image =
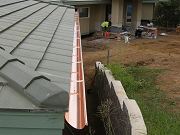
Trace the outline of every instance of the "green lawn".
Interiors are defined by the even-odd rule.
[[[127,94],[129,98],[134,99],[136,100],[142,112],[148,131],[148,135],[180,135],[180,115],[171,111],[175,106],[176,108],[176,103],[173,101],[167,98],[165,94],[160,90],[157,87],[155,83],[156,77],[163,71],[161,70],[145,68],[146,67],[126,67],[119,65],[113,64],[106,66],[111,70],[113,74],[116,79],[121,81]]]

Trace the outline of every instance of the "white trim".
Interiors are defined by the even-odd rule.
[[[79,16],[79,19],[87,19],[90,18],[90,7],[78,7],[79,10],[80,8],[87,8],[88,9],[88,17],[81,17]],[[80,14],[79,15],[80,15]]]

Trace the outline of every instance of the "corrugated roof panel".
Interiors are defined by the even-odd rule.
[[[58,82],[62,84],[69,84],[71,80],[68,78],[64,78],[56,75],[48,74],[43,74],[49,78],[51,78],[51,81],[54,82]]]
[[[44,79],[37,79],[37,80],[30,85],[29,85],[27,89],[25,89],[25,93],[26,93],[34,98],[34,101],[38,103],[36,104],[39,104],[39,106],[45,108],[47,105],[50,108],[55,108],[63,110],[61,111],[66,111],[68,106],[68,94],[67,89],[62,89],[62,87],[57,87],[59,86],[55,85],[54,84],[49,82]]]
[[[0,72],[1,76],[5,78],[8,82],[8,86],[12,87],[23,95],[25,95],[25,97],[30,99],[33,103],[35,105],[39,107],[48,108],[52,108],[56,107],[60,109],[62,111],[66,110],[68,105],[68,97],[67,89],[65,90],[51,83],[50,80],[45,77],[37,72],[34,71],[29,68],[21,63],[18,59],[16,59],[11,55],[6,52],[7,51],[0,50]],[[60,97],[65,97],[64,99]]]
[[[71,41],[71,45],[72,47],[72,43],[71,38],[73,38],[72,34],[69,33],[69,35],[65,33],[59,33],[55,34],[53,42],[54,41],[57,42],[55,41],[60,42],[61,40],[65,41],[63,40],[70,41]]]
[[[38,59],[34,59],[27,57],[17,56],[17,58],[22,60],[25,64],[26,65],[30,68],[33,69],[35,68],[39,61]]]
[[[43,15],[43,13],[41,18],[37,17],[39,19],[35,21],[31,20],[32,21],[27,23],[22,21],[14,26],[15,27],[19,28],[20,29],[30,29],[30,30],[36,26],[37,26],[39,22],[43,20],[44,17],[45,19],[46,15]],[[37,13],[39,13],[38,11]]]
[[[64,43],[64,44],[72,46],[72,40],[67,37],[68,38],[62,37],[58,37],[58,40],[57,38],[52,41],[52,43],[56,43],[59,44],[59,45]]]
[[[37,51],[44,52],[46,48],[43,46],[39,46],[32,44],[27,43],[23,43],[17,48],[22,49],[34,51]]]
[[[64,24],[63,26],[62,24],[58,30],[58,31],[62,31],[59,33],[70,34],[70,36],[73,32],[73,30],[74,29],[70,28]],[[74,25],[69,25],[72,26]]]
[[[50,47],[55,48],[57,48],[67,50],[73,50],[72,45],[72,43],[70,42],[63,42],[59,43],[55,42],[52,42]]]
[[[39,67],[37,71],[40,73],[42,73],[44,75],[51,74],[49,75],[53,74],[51,75],[56,75],[61,77],[65,77],[68,78],[69,77],[71,73],[62,71],[53,70],[41,67]],[[68,83],[68,85],[69,85],[69,84]]]
[[[41,64],[38,66],[41,67],[53,70],[66,72],[69,73],[67,72],[71,73],[69,72],[71,69],[71,64],[61,63],[47,60],[43,60]]]
[[[73,29],[72,28],[62,27],[58,29],[59,33],[58,31],[57,35],[61,33],[64,33],[66,35],[72,35],[73,31]]]
[[[55,20],[53,21],[59,20],[62,16],[64,12],[67,8],[68,7],[58,7],[58,9],[54,12],[55,13],[51,15],[48,19],[51,20]],[[57,15],[58,15],[58,16],[57,17]]]
[[[48,30],[49,29],[37,29],[36,32],[47,34],[49,35],[49,33],[52,37],[53,32]]]
[[[72,9],[68,9],[64,18],[63,18],[62,22],[65,22],[65,21],[68,22],[70,24],[74,25],[74,23],[73,22],[74,20],[73,20],[74,19],[74,16],[72,15],[73,10]],[[73,18],[73,19],[72,18]]]
[[[53,42],[54,38],[55,34],[56,35],[58,27],[59,29],[59,25],[60,25],[65,13],[66,13],[66,8],[58,8],[57,11],[57,13],[62,13],[60,14],[54,15],[56,14],[54,14],[50,17],[53,17],[53,15],[56,19],[58,15],[59,16],[57,25],[55,24],[53,25],[57,27],[56,28],[51,39],[51,40],[48,45],[47,48],[46,52],[48,53],[52,53],[53,55],[52,49],[48,47],[51,47],[51,43]],[[43,67],[42,65],[47,62],[47,61],[48,60],[43,58],[46,57],[47,59],[46,55],[46,53],[42,58],[38,66],[37,67],[37,71],[38,69],[38,68],[42,66]],[[65,53],[66,52],[62,51],[58,53],[60,55],[64,55]],[[55,66],[60,65],[62,64],[59,63],[58,65],[57,62]],[[52,61],[48,61],[52,63],[52,62],[56,62],[54,61],[50,60]],[[55,20],[51,18],[50,19],[49,23],[51,20]],[[71,52],[71,56],[72,58],[72,54]],[[53,69],[53,64],[52,67]],[[57,53],[57,51],[55,52]]]
[[[3,27],[1,27],[0,32],[1,31],[4,30],[16,23],[22,19],[23,19],[34,13],[35,13],[39,10],[48,5],[45,3],[40,3],[31,7],[26,8],[20,11],[16,12],[4,17],[0,18],[0,26],[2,26],[2,23],[3,23]],[[10,22],[6,24],[5,23],[4,25],[3,20],[6,21],[8,21],[9,19]]]
[[[46,53],[45,57],[44,55],[44,60],[56,61],[57,62],[63,63],[67,63],[71,64],[72,62],[72,57],[69,56],[59,55],[51,53]]]
[[[72,35],[73,31],[73,29],[68,26],[72,26],[73,28],[73,25],[67,23],[63,23],[62,21],[62,23],[59,27],[57,31],[57,34],[64,34],[69,35],[67,34]]]
[[[0,38],[3,38],[8,40],[12,40],[20,42],[22,39],[23,38],[25,38],[23,36],[15,35],[8,34],[4,33],[3,32],[0,36]]]
[[[67,54],[62,54],[64,53],[59,54],[47,52],[44,56],[44,60],[49,60],[58,62],[62,63],[60,62],[65,63],[71,64],[72,63],[72,59],[69,52],[69,57],[68,55],[68,51]]]
[[[45,41],[48,43],[51,39],[51,37],[46,37],[39,35],[35,35],[35,31],[32,36],[31,34],[30,36],[29,34],[28,39],[34,39],[38,40]],[[53,29],[48,29],[51,31],[53,31]]]
[[[47,41],[44,41],[35,39],[31,39],[27,38],[24,42],[24,43],[31,44],[38,46],[41,46],[46,47]]]
[[[65,5],[61,6],[54,4],[49,3],[39,2],[32,0],[18,2],[18,0],[6,0],[8,1],[1,0],[0,5],[0,46],[4,48],[7,52],[16,57],[14,57],[3,60],[0,61],[0,63],[5,65],[0,71],[2,76],[8,78],[9,83],[7,86],[8,89],[12,86],[12,90],[23,90],[23,87],[28,86],[27,91],[25,99],[31,97],[33,104],[38,105],[38,104],[47,106],[56,105],[60,107],[64,101],[60,101],[54,99],[61,99],[61,95],[57,93],[56,88],[59,89],[69,91],[70,85],[70,79],[72,59],[73,42],[74,14],[74,10]],[[29,80],[34,79],[31,74],[40,73],[39,75],[46,75],[50,80],[51,78],[51,83],[44,79],[40,79],[33,82]],[[1,97],[3,95],[7,96],[12,97],[12,100],[19,100],[13,97],[11,92],[9,95],[10,90],[6,90],[8,91],[2,95],[0,94],[0,100],[7,101]],[[9,62],[12,60],[17,58],[25,63],[26,67],[20,67],[23,65],[16,62]],[[20,107],[25,108],[23,105],[19,105],[18,107],[13,104],[10,104],[16,108]],[[56,81],[59,87],[55,86],[50,86],[55,84]],[[52,95],[46,98],[48,92]],[[30,67],[32,71],[30,72],[28,67]],[[29,82],[30,85],[26,84]],[[54,90],[55,93],[51,92]],[[7,64],[3,62],[7,62]],[[5,104],[4,102],[1,103]]]
[[[15,47],[7,46],[0,44],[0,46],[4,48],[7,52],[9,52]]]
[[[58,5],[50,5],[42,9],[38,12],[37,13],[32,15],[22,22],[28,23],[26,22],[30,21],[37,22],[40,20],[41,20],[41,18],[47,17],[47,15],[51,13],[57,6]],[[47,21],[47,18],[46,19]]]
[[[61,83],[57,82],[53,82],[54,84],[64,89],[69,89],[69,84]]]
[[[8,82],[4,79],[5,78],[0,77],[0,90],[5,86],[6,86]]]
[[[70,17],[74,18],[74,15],[73,17],[71,13],[66,13],[66,15],[63,19],[63,22],[66,22],[64,21],[69,22],[69,24],[75,25],[73,23],[73,19],[68,18]]]
[[[33,1],[26,1],[22,3],[18,3],[6,6],[2,7],[1,6],[1,11],[3,12],[0,12],[0,16],[2,16],[12,13],[16,11],[21,10],[24,8],[29,7],[27,6],[32,6],[37,3],[39,2]]]
[[[42,36],[48,38],[50,38],[52,36],[51,33],[46,33],[39,31],[36,29],[36,32],[31,34],[32,35],[38,36]]]
[[[36,49],[38,49],[35,51],[40,51],[42,52],[43,50],[43,55],[41,55],[41,57],[36,58],[40,60],[39,61],[41,60],[44,54],[47,47],[48,47],[49,43],[50,42],[53,35],[51,33],[51,37],[46,37],[39,35],[40,36],[35,36],[37,35],[36,32],[37,30],[46,29],[48,28],[48,31],[52,33],[54,32],[58,24],[60,19],[61,19],[62,15],[65,10],[64,6],[63,8],[58,8],[43,21],[41,25],[37,27],[35,31],[33,31],[31,35],[30,34],[24,42],[30,41],[34,40],[35,42],[34,41],[33,45],[35,44],[36,46],[40,46],[39,42],[43,41],[44,42],[43,45],[44,49],[41,49],[37,47]],[[22,44],[15,50],[14,54],[17,50],[18,52],[19,47],[23,46],[23,44]],[[57,17],[53,19],[52,18],[51,20],[52,16],[56,17],[55,16]],[[61,18],[57,18],[58,15]],[[14,55],[18,55],[17,53]],[[37,66],[39,64],[38,62]],[[32,48],[31,50],[33,50]],[[35,58],[34,56],[33,58]],[[32,54],[33,56],[33,53]]]
[[[13,31],[25,33],[25,34],[24,38],[27,34],[28,32],[29,34],[32,29],[32,26],[26,25],[27,26],[19,25],[21,26],[16,25],[16,27],[12,27],[9,29],[8,30],[8,31],[11,30]],[[6,30],[6,32],[7,32],[7,31]]]
[[[32,30],[33,32],[34,27],[35,29],[36,27],[49,13],[50,11],[51,13],[55,8],[55,6],[49,6],[49,12],[47,12],[44,13],[45,9],[42,10],[37,13],[34,14],[35,17],[36,15],[39,17],[37,17],[39,21],[35,21],[38,23],[29,23],[21,22],[18,24],[14,26],[14,28],[16,27],[17,29],[21,29],[25,30],[26,28],[27,32],[26,30],[26,35],[24,36],[18,36],[12,33],[9,35],[5,33],[9,31],[6,31],[0,35],[0,37],[5,38],[10,40],[5,41],[7,42],[11,42],[10,39],[12,40],[17,40],[18,42],[18,44],[13,44],[16,46],[22,41],[23,41],[26,36],[28,36],[28,35]],[[38,16],[41,15],[41,17]],[[30,16],[29,18],[31,18]]]
[[[67,12],[65,13],[68,14],[73,18],[74,18],[74,14],[75,12],[73,8],[68,8]]]
[[[4,68],[0,69],[2,70],[0,71],[3,76],[8,79],[9,78],[8,82],[9,81],[12,80],[12,84],[13,83],[17,82],[16,83],[19,87],[20,89],[20,87],[25,88],[28,83],[35,77],[39,75],[38,73],[29,71],[29,70],[22,66],[22,63],[16,62],[17,61],[6,64]],[[13,70],[17,72],[12,72]]]
[[[13,54],[13,55],[18,56],[22,56],[23,58],[23,56],[36,59],[39,59],[43,56],[44,52],[36,51],[29,50],[23,49],[20,49],[16,50]]]
[[[1,0],[0,6],[2,7],[3,6],[16,3],[18,2],[22,2],[26,0],[10,0],[12,1],[5,0]]]
[[[14,30],[12,30],[11,28],[7,30],[6,33],[6,34],[14,36],[20,36],[25,37],[26,35],[26,33],[19,30],[20,31]]]
[[[0,41],[1,41],[0,43],[3,47],[4,45],[7,46],[15,47],[17,43],[18,45],[19,42],[18,41],[5,39],[0,37]]]
[[[59,55],[67,56],[71,57],[72,55],[72,51],[60,49],[54,48],[48,48],[47,52],[52,54]]]

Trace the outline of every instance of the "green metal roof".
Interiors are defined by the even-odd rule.
[[[51,1],[19,0],[1,0],[0,5],[0,87],[1,91],[0,96],[0,108],[19,109],[53,108],[65,111],[67,111],[68,106],[70,83],[72,61],[72,57],[74,29],[74,15],[75,11],[73,7]]]

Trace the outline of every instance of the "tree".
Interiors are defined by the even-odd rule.
[[[159,2],[157,3],[155,11],[155,17],[156,21],[159,26],[170,27],[176,27],[180,22],[180,0],[167,0],[169,1]]]

